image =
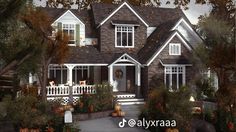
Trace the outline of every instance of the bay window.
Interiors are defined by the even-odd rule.
[[[185,66],[166,66],[165,68],[165,72],[164,79],[166,87],[170,89],[170,91],[174,90],[174,91],[179,89],[181,86],[185,85]]]

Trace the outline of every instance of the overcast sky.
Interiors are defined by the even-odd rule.
[[[193,24],[197,24],[198,20],[198,17],[201,15],[205,15],[203,14],[209,13],[210,9],[210,6],[208,5],[200,5],[193,3],[196,1],[194,0],[189,0],[191,1],[189,5],[189,9],[187,10],[183,10],[183,11],[188,18],[191,22]],[[33,0],[35,5],[38,6],[46,6],[46,0]],[[165,5],[165,2],[163,2],[167,0],[160,0],[164,3],[160,6],[163,7],[174,8],[174,5]],[[71,7],[74,8],[76,8],[76,6]]]

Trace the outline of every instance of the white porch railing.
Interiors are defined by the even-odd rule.
[[[93,85],[75,85],[77,86],[73,86],[72,91],[73,89],[73,93],[71,94],[76,95],[82,95],[84,93],[90,94],[94,94],[96,91],[95,90],[95,86]]]
[[[46,87],[47,91],[47,100],[49,100],[54,101],[52,100],[63,99],[61,100],[65,103],[62,104],[66,104],[70,102],[69,99],[70,101],[70,96],[73,97],[73,103],[77,103],[80,97],[78,96],[81,95],[84,93],[90,94],[94,94],[96,92],[95,87],[95,85],[76,85],[71,87],[69,86],[48,86]],[[73,91],[70,91],[71,90]],[[71,94],[73,95],[70,95]]]
[[[47,88],[47,96],[68,96],[69,94],[69,86],[49,86],[45,87]]]

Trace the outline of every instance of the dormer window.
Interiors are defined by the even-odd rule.
[[[181,55],[181,44],[179,43],[170,43],[169,46],[169,55]]]
[[[134,46],[134,26],[115,26],[115,47],[124,48],[133,48]]]
[[[76,37],[75,32],[75,24],[63,24],[62,28],[63,32],[63,34],[65,34],[69,36],[69,43],[67,44],[75,44],[75,35]]]

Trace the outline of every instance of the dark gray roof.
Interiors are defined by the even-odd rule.
[[[93,46],[84,46],[80,47],[76,46],[71,46],[69,47],[69,51],[68,55],[64,61],[64,63],[79,63],[83,64],[87,63],[92,64],[102,64],[107,63],[102,54]]]
[[[161,63],[164,64],[183,64],[184,65],[188,64],[192,64],[190,61],[184,58],[181,58],[177,59],[160,59]]]
[[[147,7],[133,6],[134,10],[139,14],[141,18],[145,20],[149,25],[150,26],[157,26],[167,21],[182,17],[186,18],[186,17],[182,11],[183,10],[181,10],[177,8],[169,8],[151,7]],[[92,4],[92,7],[94,19],[95,24],[97,25],[100,23],[114,11],[119,5],[112,4],[98,3],[94,3],[96,4]]]
[[[179,19],[175,19],[162,24],[157,27],[157,28],[149,37],[146,44],[145,45],[138,53],[140,62],[145,63],[149,60],[148,59],[152,57],[157,50],[159,50],[167,39],[173,34],[177,31],[170,31],[173,26],[177,23]]]

